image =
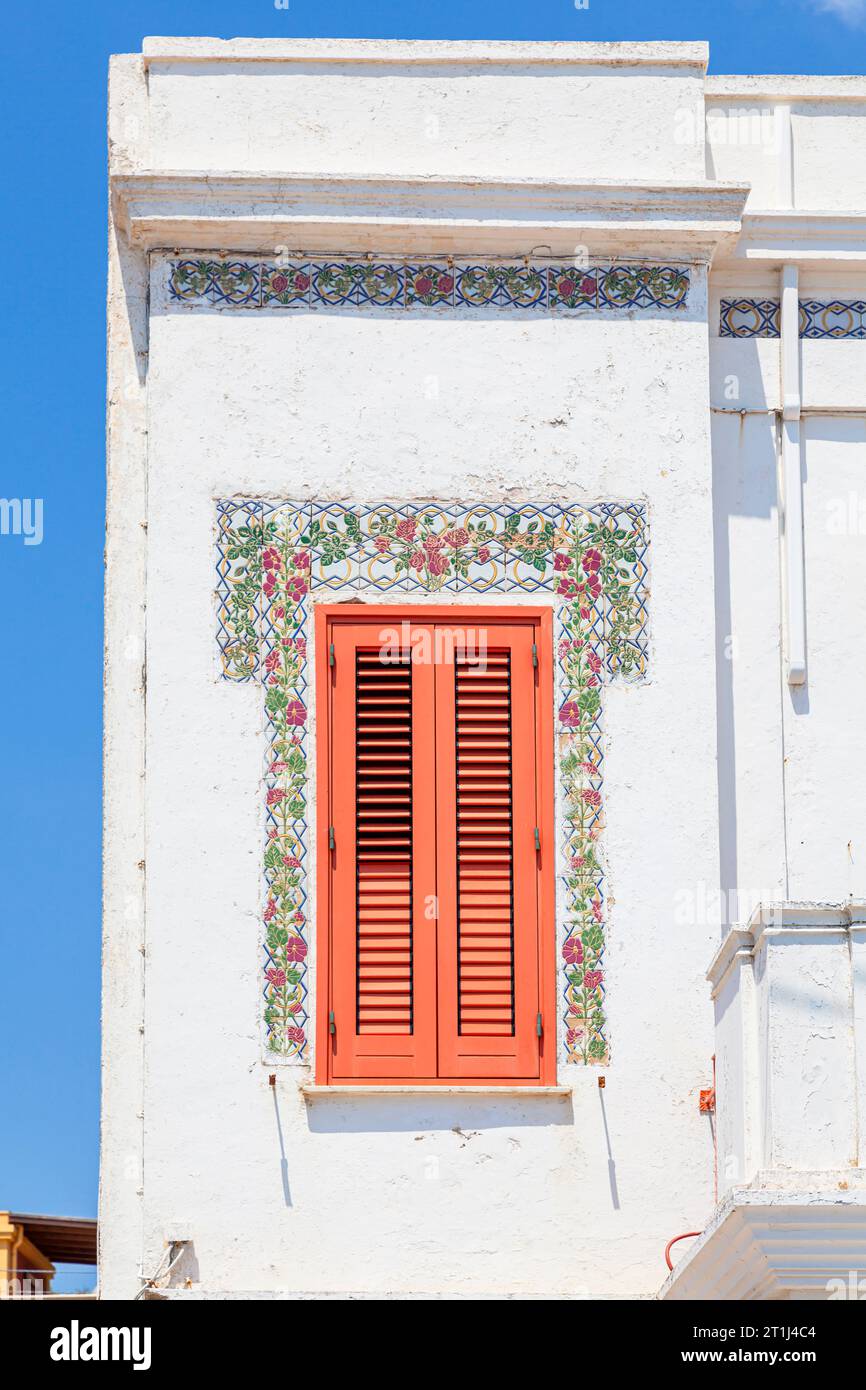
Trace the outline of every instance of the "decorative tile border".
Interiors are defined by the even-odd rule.
[[[584,506],[422,503],[350,507],[343,504],[227,500],[217,503],[217,627],[223,678],[238,681],[262,678],[268,736],[265,787],[264,1017],[268,1055],[292,1061],[308,1061],[307,922],[307,642],[310,595],[400,593],[410,599],[431,593],[547,593],[557,596],[557,737],[562,834],[559,872],[566,903],[561,975],[566,1061],[594,1064],[608,1061],[604,1011],[605,876],[600,841],[603,829],[603,775],[602,686],[613,678],[640,679],[647,667],[647,522],[642,503],[605,502]]]
[[[434,308],[487,308],[550,311],[575,310],[682,309],[687,304],[690,285],[690,268],[682,266],[654,265],[600,265],[583,269],[568,265],[491,262],[483,264],[405,260],[387,263],[372,261],[312,261],[306,259],[283,263],[186,259],[169,262],[169,291],[172,302],[228,308],[391,308],[410,311]]]
[[[771,299],[738,299],[734,300],[722,299],[720,307],[720,318],[719,337],[752,338],[756,337],[775,338],[780,337],[780,301]]]
[[[813,339],[866,338],[866,301],[834,301],[822,302],[811,300],[800,300],[800,337]]]
[[[799,308],[799,337],[806,339],[866,338],[866,301],[831,301],[801,300]],[[779,299],[722,299],[720,309],[719,336],[742,338],[780,338],[781,307]]]

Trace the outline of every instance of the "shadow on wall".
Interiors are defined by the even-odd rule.
[[[524,1098],[511,1095],[457,1095],[443,1091],[443,1095],[417,1096],[397,1093],[392,1097],[383,1094],[350,1096],[341,1095],[308,1097],[305,1102],[308,1127],[314,1133],[428,1132],[449,1130],[457,1136],[471,1137],[473,1133],[497,1128],[548,1127],[554,1125],[574,1126],[574,1116],[571,1095]]]
[[[777,494],[777,450],[775,417],[770,413],[741,414],[728,404],[731,413],[712,413],[712,468],[716,646],[717,768],[719,809],[719,873],[722,904],[736,903],[739,880],[737,844],[737,775],[735,735],[733,622],[733,565],[731,553],[731,519],[738,516],[764,521],[766,534],[754,554],[754,578],[758,584],[768,564],[774,573],[779,614],[781,597],[778,557]],[[742,381],[761,382],[761,369],[756,341],[746,340],[725,347],[742,358]],[[750,403],[750,409],[767,411],[766,398]],[[723,934],[728,923],[721,921]]]
[[[514,1095],[456,1095],[444,1093],[419,1098],[405,1093],[348,1096],[339,1094],[305,1097],[308,1129],[313,1133],[332,1134],[410,1132],[421,1143],[433,1133],[450,1131],[462,1149],[493,1129],[519,1130],[555,1126],[574,1127],[574,1109],[571,1095],[539,1096],[525,1099]],[[602,1135],[606,1156],[611,1208],[621,1210],[615,1162],[605,1106],[603,1089],[598,1089]],[[292,1206],[288,1185],[287,1166],[277,1099],[274,1092],[285,1206]]]
[[[827,520],[819,508],[827,490],[823,456],[812,446],[820,444],[847,446],[861,470],[866,440],[863,418],[805,416],[801,426],[800,469],[804,500],[804,547],[806,574],[806,622],[807,684],[790,687],[781,668],[780,637],[783,600],[777,496],[777,425],[762,394],[752,396],[749,407],[753,414],[721,413],[717,403],[712,420],[714,548],[716,632],[717,748],[721,902],[729,908],[743,895],[738,857],[737,783],[742,797],[748,793],[749,766],[737,770],[735,731],[735,677],[738,681],[741,720],[744,700],[750,701],[757,725],[779,741],[779,758],[785,758],[784,735],[789,714],[800,717],[810,714],[809,653],[817,660],[826,614],[814,613],[817,572],[834,561],[833,538],[823,534]],[[738,364],[742,382],[761,381],[756,340],[725,344],[725,369]],[[830,499],[847,513],[837,520],[844,535],[861,535],[858,495],[840,484],[840,496]],[[775,831],[767,827],[767,840],[785,846],[784,800],[766,813],[781,818]],[[734,908],[721,926],[734,925],[743,915]],[[784,850],[779,851],[779,889],[785,878]],[[738,520],[736,549],[732,558],[732,520]],[[771,891],[774,885],[766,881],[753,887]],[[813,627],[809,625],[810,571]],[[809,486],[809,459],[814,480]],[[743,633],[734,634],[735,622]]]
[[[834,515],[809,505],[810,494],[808,490],[810,452],[812,456],[817,497],[822,497],[821,468],[828,463],[811,445],[823,444],[845,446],[851,451],[849,457],[857,460],[853,475],[859,478],[866,456],[866,422],[862,416],[851,418],[840,416],[807,416],[801,423],[801,481],[804,497],[804,558],[806,577],[806,631],[807,679],[805,684],[788,688],[788,699],[795,715],[807,715],[810,711],[809,686],[808,682],[810,642],[809,615],[809,575],[837,558],[833,552],[836,544],[859,544],[866,530],[866,518],[863,514],[859,485],[856,492],[847,491],[844,483],[838,495],[832,498]],[[816,614],[812,651],[816,656],[827,614]],[[835,640],[842,642],[842,618],[840,613],[840,626]],[[837,583],[844,588],[841,566]],[[821,528],[827,539],[821,544]],[[849,599],[857,600],[855,595],[849,593]],[[826,629],[822,636],[827,643]]]

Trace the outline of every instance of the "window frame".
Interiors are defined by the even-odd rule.
[[[329,843],[330,805],[330,646],[335,625],[399,626],[401,622],[463,626],[503,624],[533,626],[538,634],[536,749],[539,827],[541,846],[536,862],[538,890],[538,1005],[543,1021],[537,1077],[516,1079],[496,1076],[428,1078],[411,1084],[435,1089],[471,1085],[512,1090],[554,1086],[557,1080],[555,819],[554,812],[554,702],[553,607],[548,605],[498,604],[476,605],[415,604],[349,602],[315,605],[316,750],[315,797],[317,872],[316,949],[316,1042],[315,1073],[317,1086],[380,1086],[406,1089],[407,1078],[333,1078],[329,1016],[333,994],[331,934],[332,879]]]

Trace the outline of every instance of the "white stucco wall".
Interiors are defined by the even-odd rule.
[[[863,130],[866,119],[866,80],[861,76],[734,77],[714,76],[706,80],[706,148],[708,173],[717,179],[746,178],[753,187],[748,204],[749,211],[788,207],[819,211],[863,211],[866,206],[866,166],[863,159]]]
[[[473,58],[465,44],[388,43],[309,40],[279,46],[251,41],[193,43],[169,39],[144,41],[149,55],[149,121],[152,166],[172,169],[298,172],[490,175],[557,177],[666,179],[689,174],[703,177],[703,137],[686,147],[677,142],[677,112],[697,110],[702,100],[705,45],[484,44]]]
[[[783,676],[775,412],[780,404],[779,341],[719,339],[717,306],[722,295],[777,295],[778,265],[725,262],[708,278],[705,251],[695,252],[688,310],[565,317],[455,310],[418,315],[336,310],[220,310],[168,301],[168,248],[130,250],[121,234],[112,244],[109,666],[105,1054],[101,1283],[107,1296],[125,1295],[160,1264],[168,1235],[184,1230],[192,1244],[176,1276],[209,1293],[405,1293],[651,1296],[661,1283],[666,1240],[707,1221],[713,1197],[713,1133],[697,1102],[721,1038],[729,1057],[744,1047],[741,1001],[722,1009],[717,1037],[704,973],[719,936],[719,889],[731,904],[800,895],[840,900],[861,884],[863,740],[853,741],[865,672],[852,633],[862,602],[862,536],[833,537],[825,522],[833,498],[859,488],[863,443],[862,342],[803,344],[803,405],[844,412],[806,423],[803,436],[809,685],[793,695]],[[260,1050],[261,781],[264,740],[261,689],[218,680],[213,597],[215,499],[233,496],[365,501],[645,499],[651,524],[649,679],[605,690],[608,913],[606,968],[611,1058],[602,1092],[595,1068],[561,1067],[571,1097],[426,1096],[301,1098],[304,1068],[279,1068],[274,1088]],[[699,46],[556,46],[545,60],[522,44],[488,58],[422,50],[271,52],[258,41],[147,40],[148,81],[139,58],[115,61],[112,94],[113,168],[125,174],[154,170],[422,174],[659,180],[770,179],[759,206],[772,206],[778,170],[721,150],[682,140],[682,112],[700,104],[705,53]],[[861,268],[818,267],[803,292],[861,294]],[[719,1162],[747,1151],[747,1121],[735,1103],[720,1117]],[[738,1057],[719,1080],[720,1097],[738,1076]],[[140,674],[146,612],[146,706]],[[125,758],[136,789],[123,801]],[[406,253],[424,249],[407,226]]]
[[[697,281],[691,313],[667,320],[556,322],[450,314],[430,321],[358,315],[204,312],[165,305],[165,264],[157,261],[152,288],[148,472],[148,895],[147,1080],[145,1097],[146,1247],[156,1257],[169,1219],[190,1219],[203,1283],[214,1289],[260,1289],[648,1293],[656,1286],[664,1241],[707,1207],[710,1179],[707,1123],[697,1115],[696,1091],[707,1079],[713,1041],[701,980],[714,935],[710,926],[691,931],[673,923],[676,889],[716,872],[709,447],[702,397],[707,368],[703,283]],[[217,681],[212,606],[214,498],[231,494],[353,499],[652,497],[653,676],[649,683],[607,692],[607,788],[612,907],[608,969],[617,985],[608,997],[614,1059],[603,1095],[593,1071],[564,1068],[574,1101],[459,1098],[316,1100],[308,1111],[297,1096],[298,1070],[280,1071],[274,1097],[259,1057],[258,1008],[262,722],[260,692]],[[279,1110],[292,1202],[284,1203],[276,1106]],[[683,1181],[664,1181],[675,1153]],[[237,1233],[226,1241],[228,1207]]]
[[[864,905],[849,901],[834,908],[827,905],[778,905],[757,910],[746,927],[733,929],[722,944],[710,972],[716,1013],[717,1075],[721,1196],[747,1184],[765,1191],[807,1190],[812,1186],[841,1191],[864,1189],[863,1130],[859,1099],[863,1091],[861,955],[864,931]]]
[[[801,391],[805,411],[801,442],[809,677],[806,689],[792,690],[780,676],[781,614],[776,422],[772,411],[780,406],[779,340],[718,338],[718,299],[731,293],[732,274],[726,269],[713,293],[710,313],[716,551],[716,608],[719,633],[719,764],[723,879],[738,886],[744,905],[729,921],[745,921],[754,905],[769,900],[839,902],[864,890],[862,844],[866,823],[859,786],[866,771],[866,745],[857,735],[863,678],[861,646],[848,638],[852,615],[864,609],[864,541],[866,526],[861,483],[866,455],[862,341],[801,341]],[[802,298],[864,298],[866,277],[848,275],[804,275]],[[779,298],[778,279],[740,273],[749,295]]]

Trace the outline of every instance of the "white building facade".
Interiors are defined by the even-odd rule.
[[[103,1136],[100,1217],[101,1295],[171,1297],[826,1298],[866,1267],[866,815],[863,810],[866,569],[866,78],[707,78],[705,45],[150,39],[111,65]]]

